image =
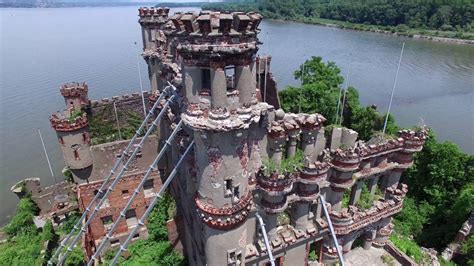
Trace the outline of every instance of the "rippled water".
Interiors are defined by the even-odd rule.
[[[72,81],[86,81],[89,85],[91,98],[109,97],[139,90],[137,59],[141,46],[140,28],[135,7],[106,7],[102,8],[23,9],[0,9],[0,203],[0,224],[5,223],[15,207],[16,197],[8,190],[14,183],[23,178],[33,176],[41,177],[45,185],[52,182],[36,129],[41,128],[51,160],[54,172],[59,175],[63,165],[54,133],[49,126],[48,118],[51,112],[63,109],[64,105],[58,90],[61,83]],[[423,121],[435,129],[440,138],[450,140],[458,144],[467,152],[474,153],[473,135],[474,127],[474,46],[451,45],[396,37],[372,33],[349,31],[317,26],[275,21],[263,21],[261,38],[265,43],[268,35],[270,45],[261,47],[261,52],[273,54],[273,71],[280,87],[299,84],[293,78],[292,73],[309,55],[320,55],[326,60],[334,61],[341,67],[344,77],[349,63],[349,52],[353,50],[353,56],[349,84],[359,89],[362,104],[377,104],[380,110],[386,110],[395,73],[402,41],[407,41],[392,110],[401,126],[415,125]],[[140,61],[142,73],[147,73],[144,62]]]

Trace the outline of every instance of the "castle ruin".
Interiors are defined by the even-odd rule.
[[[280,109],[276,84],[270,71],[270,57],[258,57],[260,13],[221,13],[207,11],[169,14],[169,8],[139,8],[139,18],[143,40],[143,57],[147,63],[151,90],[147,95],[147,108],[160,100],[155,116],[165,109],[165,114],[158,127],[155,144],[146,144],[141,150],[143,163],[125,176],[120,190],[134,189],[137,182],[126,181],[143,174],[146,166],[158,151],[169,146],[164,159],[159,161],[153,178],[164,181],[180,160],[189,144],[193,145],[193,152],[187,156],[171,186],[171,192],[176,200],[183,230],[179,232],[186,256],[190,265],[264,265],[269,262],[269,251],[264,242],[264,235],[268,234],[271,251],[277,265],[307,265],[309,251],[315,251],[321,263],[330,264],[338,261],[336,248],[330,234],[328,220],[323,213],[323,203],[328,208],[338,243],[344,253],[349,252],[355,240],[362,237],[364,249],[384,246],[393,230],[392,217],[401,210],[408,186],[399,182],[402,173],[413,164],[413,153],[422,149],[427,133],[424,129],[417,131],[403,130],[394,138],[379,136],[367,142],[359,141],[357,132],[341,127],[325,128],[326,119],[321,114],[287,113]],[[58,135],[65,161],[76,179],[90,181],[79,194],[92,198],[95,184],[111,167],[113,152],[94,153],[87,130],[87,115],[74,112],[82,108],[107,104],[108,99],[93,103],[88,101],[86,84],[66,84],[61,90],[68,108],[64,114],[54,114],[50,120]],[[110,241],[102,237],[108,229],[106,223],[91,222],[93,239],[86,243],[89,258],[100,241]],[[117,219],[124,201],[113,201],[115,211],[105,211],[95,219]],[[362,208],[358,204],[364,192],[374,199],[368,207]],[[267,232],[262,232],[258,219],[261,215]],[[128,231],[125,223],[120,234]],[[176,127],[180,131],[172,139]],[[124,239],[117,237],[118,243]]]

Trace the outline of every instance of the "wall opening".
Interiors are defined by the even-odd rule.
[[[138,218],[137,220],[135,209],[131,209],[127,211],[125,215],[126,217],[126,222],[129,229],[134,228],[138,223]]]
[[[206,68],[202,68],[204,69],[201,69],[201,77],[202,82],[201,86],[202,90],[205,90],[210,91],[211,89],[211,78],[210,69]]]
[[[144,184],[143,189],[145,198],[151,197],[154,196],[154,180],[152,179],[147,179]]]
[[[233,195],[233,190],[232,179],[226,179],[228,180],[224,180],[224,190],[225,188],[224,194],[227,198],[228,197]]]
[[[234,65],[230,65],[225,67],[225,72],[227,88],[227,91],[233,91],[235,88],[235,67]]]

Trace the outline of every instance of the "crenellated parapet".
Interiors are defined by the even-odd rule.
[[[277,173],[265,174],[262,168],[257,174],[257,184],[259,189],[263,191],[266,195],[273,196],[280,196],[288,194],[292,190],[293,186],[293,182],[295,179],[295,175],[292,173],[285,173],[281,174]]]
[[[86,97],[87,97],[88,89],[88,85],[84,82],[70,82],[72,83],[68,83],[61,85],[60,90],[61,95],[64,97],[77,97],[81,98],[85,96]]]
[[[403,138],[404,140],[403,152],[406,153],[412,153],[421,151],[426,140],[428,136],[428,132],[426,128],[422,127],[421,129],[417,131],[411,130],[402,130],[398,132],[399,137]]]
[[[376,223],[383,219],[388,218],[401,211],[404,199],[408,190],[406,185],[402,184],[399,188],[391,188],[387,189],[387,195],[386,199],[377,201],[374,203],[372,207],[367,210],[361,210],[354,206],[350,206],[349,210],[339,211],[332,211],[330,213],[334,228],[337,235],[345,235],[362,229],[368,226]]]
[[[71,132],[79,130],[84,128],[88,126],[87,114],[86,113],[82,113],[81,115],[76,117],[72,119],[67,117],[60,113],[54,113],[49,117],[51,125],[56,131],[63,132]]]
[[[60,86],[60,90],[61,94],[64,98],[67,109],[81,110],[82,106],[89,104],[88,93],[88,85],[84,82],[70,82],[72,83],[67,83]]]
[[[227,206],[219,208],[213,206],[212,203],[206,203],[201,197],[197,195],[194,200],[196,205],[198,214],[202,221],[210,227],[220,230],[229,230],[239,225],[245,221],[251,209],[252,205],[252,194],[249,189],[246,194],[241,198],[240,198],[239,202],[231,206]]]
[[[224,60],[230,64],[237,65],[246,65],[250,63],[249,59],[253,57],[257,50],[257,39],[258,27],[262,18],[261,14],[253,13],[246,13],[237,12],[228,14],[224,13],[206,11],[202,11],[199,15],[194,13],[178,14],[171,17],[175,30],[175,33],[186,40],[186,42],[180,42],[176,47],[178,51],[183,57],[185,64],[203,66],[209,66],[209,63],[215,59],[214,56],[219,55],[220,60]]]
[[[140,19],[139,20],[140,25],[144,26],[162,24],[167,22],[168,18],[169,11],[170,9],[166,7],[140,7],[138,10]]]

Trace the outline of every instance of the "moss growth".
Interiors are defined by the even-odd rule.
[[[412,258],[418,263],[421,263],[426,259],[424,254],[421,249],[421,248],[416,242],[405,236],[400,235],[396,233],[393,233],[390,237],[390,239],[395,246],[403,252]]]
[[[81,110],[74,110],[70,115],[69,119],[67,120],[71,123],[75,122],[76,118],[80,117],[82,116],[84,112]]]
[[[117,127],[115,116],[110,108],[111,107],[107,107],[98,115],[94,116],[89,119],[89,125],[91,136],[91,144],[96,145],[110,142],[120,140],[127,140],[132,138],[141,124],[143,119],[138,113],[132,111],[124,112],[118,112],[119,121],[126,123],[120,124],[120,133]],[[144,132],[141,132],[140,136],[143,136]],[[107,116],[108,113],[111,116]]]
[[[301,170],[304,166],[304,156],[302,151],[298,149],[293,157],[283,159],[279,165],[272,160],[270,159],[263,161],[263,166],[264,166],[263,170],[265,175],[269,176],[272,174],[279,173],[277,174],[292,173]]]
[[[381,198],[382,197],[382,193],[380,189],[378,187],[373,195],[371,195],[366,184],[365,183],[362,187],[361,195],[360,198],[356,204],[357,207],[362,210],[366,210],[371,208],[373,204],[373,202]]]
[[[290,222],[290,216],[286,209],[285,211],[282,212],[278,214],[277,219],[277,223],[279,226],[288,225]]]

